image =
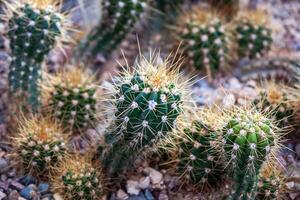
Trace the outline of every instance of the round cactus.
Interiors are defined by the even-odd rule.
[[[246,57],[251,59],[254,58],[259,58],[263,56],[271,47],[272,42],[271,29],[267,28],[267,23],[266,16],[264,16],[264,13],[258,11],[252,12],[243,12],[242,14],[238,15],[235,21],[234,34],[235,40],[237,44],[237,50],[239,57]]]
[[[40,92],[38,86],[38,82],[41,78],[41,64],[46,56],[54,46],[57,41],[65,35],[65,17],[54,7],[49,5],[55,5],[52,0],[45,1],[41,2],[40,0],[25,0],[21,2],[15,1],[13,3],[5,2],[8,8],[7,12],[9,29],[8,34],[10,42],[10,46],[12,53],[12,60],[9,74],[9,78],[11,89],[14,92],[18,90],[23,94],[23,93],[29,96],[28,101],[33,108],[37,108]]]
[[[54,77],[50,77],[49,80],[44,82],[43,85],[45,89],[45,103],[49,106],[51,111],[55,116],[59,120],[73,130],[80,130],[94,124],[94,123],[97,118],[98,114],[97,110],[98,104],[98,98],[96,82],[90,76],[86,71],[84,71],[80,68],[75,68],[70,70],[59,73]]]
[[[62,131],[57,124],[49,120],[42,118],[37,117],[33,117],[29,119],[23,119],[19,122],[20,126],[17,136],[15,138],[16,143],[16,147],[18,159],[20,159],[26,171],[32,171],[38,173],[38,175],[44,172],[48,172],[51,168],[56,166],[66,154],[65,140],[62,136]]]
[[[66,199],[91,200],[95,200],[100,198],[104,193],[103,175],[100,169],[94,168],[90,160],[85,157],[75,156],[76,157],[69,158],[64,160],[61,165],[55,168],[56,174],[52,179],[54,191],[59,193]]]
[[[223,67],[225,63],[225,59],[228,51],[228,42],[223,23],[220,18],[208,12],[201,8],[196,7],[190,11],[179,20],[178,31],[179,38],[183,43],[182,48],[184,53],[188,56],[190,64],[197,69],[205,70],[211,77],[211,73]]]
[[[231,195],[229,199],[252,199],[257,187],[258,175],[264,161],[266,161],[272,149],[278,145],[278,139],[275,133],[275,128],[271,121],[256,111],[248,110],[240,110],[232,116],[223,130],[223,137],[222,141],[224,145],[224,149],[229,165],[233,168],[233,172],[235,184]]]
[[[214,186],[222,179],[222,175],[224,167],[220,162],[220,154],[217,148],[217,133],[213,131],[208,127],[202,123],[198,121],[194,121],[191,127],[184,129],[185,136],[184,137],[179,144],[179,154],[178,159],[179,161],[178,166],[178,170],[179,174],[189,182],[196,184]]]

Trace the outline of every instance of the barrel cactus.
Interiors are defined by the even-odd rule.
[[[55,175],[51,178],[53,185],[53,190],[61,195],[66,199],[91,200],[95,200],[99,198],[104,195],[105,188],[103,175],[101,169],[95,168],[91,162],[91,160],[86,157],[76,155],[69,158],[65,159],[59,166],[54,169]]]
[[[177,29],[179,42],[183,41],[182,48],[183,52],[189,59],[189,64],[197,69],[202,70],[206,70],[206,73],[210,76],[212,76],[212,73],[219,69],[224,69],[226,62],[226,57],[228,50],[229,43],[228,38],[225,32],[225,28],[224,24],[221,19],[212,13],[196,6],[194,9],[185,14],[179,19],[179,23]]]
[[[44,60],[44,57],[53,49],[57,42],[65,39],[65,33],[67,28],[66,24],[66,16],[59,12],[59,9],[55,7],[54,1],[50,0],[45,1],[35,0],[24,0],[20,1],[12,1],[14,3],[6,2],[7,7],[8,25],[9,26],[8,37],[10,41],[10,46],[12,54],[12,60],[9,75],[9,81],[11,89],[14,94],[17,90],[22,96],[27,97],[29,105],[36,109],[40,103],[39,100],[40,91],[38,86],[38,82],[41,78],[41,65]]]
[[[219,135],[209,127],[201,122],[197,120],[192,123],[190,127],[184,129],[184,135],[181,140],[179,144],[178,167],[178,172],[182,178],[184,178],[188,182],[196,185],[207,186],[212,187],[217,185],[222,179],[222,175],[224,171],[225,165],[224,167],[220,161],[221,155],[218,149],[218,144],[217,140]]]
[[[277,130],[270,120],[257,111],[253,110],[246,110],[238,109],[238,111],[232,115],[223,130],[223,134],[222,141],[224,145],[224,151],[228,162],[228,166],[232,167],[234,183],[234,188],[229,198],[230,200],[241,199],[254,199],[257,189],[258,178],[263,164],[278,147],[278,135],[274,133]]]
[[[127,72],[116,81],[114,103],[116,110],[114,128],[112,133],[107,135],[108,141],[115,141],[110,152],[112,155],[107,157],[115,164],[110,164],[115,168],[119,164],[118,159],[113,159],[114,155],[120,156],[124,158],[133,158],[139,154],[139,152],[150,147],[170,133],[176,125],[176,123],[186,106],[185,99],[187,95],[186,85],[187,81],[180,81],[178,72],[178,68],[173,66],[173,69],[168,68],[172,66],[168,60],[162,61],[156,56],[150,56],[150,59],[142,58],[133,70],[133,72]]]
[[[29,119],[21,119],[19,123],[20,125],[17,136],[14,138],[16,142],[15,145],[17,158],[21,161],[23,166],[26,171],[34,172],[38,175],[43,175],[44,172],[48,173],[54,167],[67,155],[65,143],[65,139],[62,135],[62,130],[57,124],[50,120],[43,118],[35,116]]]
[[[260,58],[270,50],[272,42],[272,32],[267,23],[268,23],[267,17],[265,13],[261,11],[244,11],[240,12],[234,21],[234,30],[233,32],[234,40],[237,45],[237,52],[239,57],[242,58],[246,57],[251,59],[256,58]]]
[[[101,24],[94,29],[87,38],[85,42],[81,46],[81,52],[96,55],[98,52],[106,56],[117,47],[126,36],[127,34],[131,32],[132,28],[135,24],[136,20],[137,21],[147,5],[147,0],[103,0],[103,14]]]
[[[99,115],[98,108],[99,99],[98,92],[97,84],[92,76],[86,71],[79,67],[74,68],[64,71],[58,73],[54,76],[49,75],[42,84],[43,92],[43,100],[44,104],[48,106],[51,112],[58,120],[64,124],[70,129],[74,131],[80,131],[85,128],[95,125],[95,123]]]

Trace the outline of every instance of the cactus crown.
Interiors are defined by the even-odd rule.
[[[66,154],[65,139],[61,136],[62,132],[61,128],[56,124],[50,120],[34,116],[29,119],[25,119],[25,117],[19,121],[20,126],[18,132],[17,136],[15,137],[17,153],[23,165],[26,170],[32,170],[35,172],[40,173],[48,170],[57,165],[62,158],[67,155]]]
[[[42,86],[45,90],[44,95],[45,104],[49,106],[52,113],[61,121],[65,124],[67,124],[70,129],[77,130],[81,130],[89,125],[93,125],[98,116],[97,108],[98,106],[97,87],[93,77],[90,76],[90,74],[79,67],[80,68],[74,68],[70,70],[61,72],[54,76],[49,75],[48,80],[43,83]]]
[[[63,199],[94,200],[99,199],[104,192],[103,175],[100,169],[96,168],[91,164],[91,160],[86,157],[81,156],[77,155],[71,159],[66,159],[54,170],[58,173],[52,178],[53,182],[53,187],[56,192],[58,192],[66,198]]]
[[[239,57],[259,58],[268,51],[271,47],[272,40],[271,31],[267,26],[268,20],[267,22],[267,17],[265,13],[261,11],[249,11],[247,12],[242,12],[236,17],[235,24],[235,34],[237,37],[237,45],[238,45],[237,49]]]
[[[184,42],[182,47],[185,54],[190,58],[190,62],[195,68],[200,69],[205,69],[209,75],[213,71],[217,70],[221,67],[224,67],[226,54],[228,52],[228,48],[229,42],[225,33],[225,28],[223,24],[222,20],[212,13],[204,10],[204,8],[196,7],[183,16],[179,19],[178,32],[180,37],[180,41]]]

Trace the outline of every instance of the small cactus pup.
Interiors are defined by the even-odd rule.
[[[45,75],[45,81],[41,84],[43,89],[43,103],[56,118],[70,130],[75,131],[81,131],[91,126],[95,126],[95,122],[96,123],[99,116],[99,87],[97,87],[97,83],[92,75],[86,70],[80,67],[73,67],[72,65],[71,69],[59,72],[54,76],[48,75],[47,79]]]
[[[64,160],[59,166],[54,169],[55,173],[50,179],[51,179],[53,187],[53,191],[58,193],[64,197],[63,199],[89,200],[93,200],[100,199],[104,194],[105,188],[103,175],[101,169],[95,168],[88,156],[75,155]]]
[[[220,161],[221,155],[218,149],[218,133],[213,130],[202,122],[197,120],[192,122],[191,126],[184,128],[184,134],[180,140],[179,146],[178,165],[178,173],[184,180],[197,186],[201,186],[203,189],[207,188],[211,188],[217,185],[222,179],[222,175],[224,172],[224,167]]]
[[[44,173],[50,173],[53,167],[60,163],[61,160],[67,155],[65,143],[65,139],[62,135],[62,129],[56,123],[51,120],[41,117],[33,116],[29,119],[24,117],[19,120],[19,128],[17,134],[14,138],[16,151],[16,156],[18,160],[20,160],[25,171],[39,175],[44,175]]]
[[[107,135],[110,140],[119,141],[113,145],[111,153],[115,151],[117,156],[120,152],[128,157],[133,158],[139,155],[139,152],[147,149],[165,137],[172,132],[178,121],[185,111],[189,107],[188,98],[189,94],[187,88],[189,81],[182,78],[178,71],[177,63],[173,63],[168,59],[163,61],[158,54],[151,54],[149,59],[142,57],[141,58],[131,72],[125,70],[124,74],[116,81],[113,104],[115,107],[115,119],[113,131]],[[114,162],[117,161],[110,156]],[[115,167],[114,163],[112,166]]]
[[[141,15],[147,6],[147,0],[103,0],[103,14],[102,19],[100,25],[96,27],[91,32],[84,43],[80,45],[82,53],[89,54],[93,56],[97,55],[99,53],[106,57],[119,45],[126,36],[132,29],[135,24],[139,19]]]
[[[254,199],[257,189],[259,174],[264,163],[270,159],[275,153],[280,145],[279,142],[279,133],[275,132],[278,130],[273,124],[271,120],[267,118],[255,109],[248,109],[236,108],[238,109],[228,116],[228,120],[223,130],[223,135],[222,140],[224,147],[224,152],[226,156],[228,164],[226,164],[232,168],[233,173],[234,187],[231,194],[228,199],[231,200],[235,200],[239,199],[250,200]]]
[[[236,50],[239,58],[247,58],[251,59],[256,58],[261,58],[265,54],[271,49],[272,39],[272,32],[268,25],[268,21],[266,13],[258,10],[259,11],[242,11],[238,14],[233,23],[233,39],[236,44]]]
[[[183,43],[181,48],[183,52],[188,58],[189,64],[199,70],[205,70],[209,77],[211,78],[214,72],[220,69],[224,69],[226,62],[226,57],[228,50],[229,43],[228,38],[225,32],[225,27],[223,21],[216,15],[200,7],[194,7],[193,9],[184,14],[178,19],[179,21],[177,27],[177,35],[178,41]]]
[[[254,99],[253,103],[258,109],[271,115],[278,124],[278,126],[282,127],[288,124],[293,114],[293,110],[289,102],[288,97],[284,89],[284,86],[275,84],[274,82],[265,82],[264,87],[265,88],[261,88],[258,97]]]
[[[58,4],[56,4],[54,0],[32,0],[8,1],[5,0],[6,11],[5,12],[9,26],[8,37],[10,41],[10,45],[12,57],[12,61],[10,66],[9,79],[9,83],[13,94],[16,92],[23,98],[27,98],[27,103],[34,109],[38,108],[40,91],[38,86],[38,82],[41,78],[41,65],[45,57],[60,41],[64,41],[66,35],[66,31],[68,26],[66,21],[67,17],[62,13],[59,12]]]

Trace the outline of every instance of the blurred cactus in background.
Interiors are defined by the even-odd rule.
[[[40,103],[39,100],[40,91],[38,86],[38,82],[41,78],[41,65],[47,55],[54,47],[57,42],[63,40],[66,32],[66,16],[59,12],[57,5],[51,0],[46,1],[32,0],[23,0],[25,1],[11,3],[6,2],[8,22],[9,28],[8,34],[12,55],[12,62],[10,67],[9,78],[10,86],[13,93],[17,92],[26,97],[27,96],[29,105],[36,109]]]

